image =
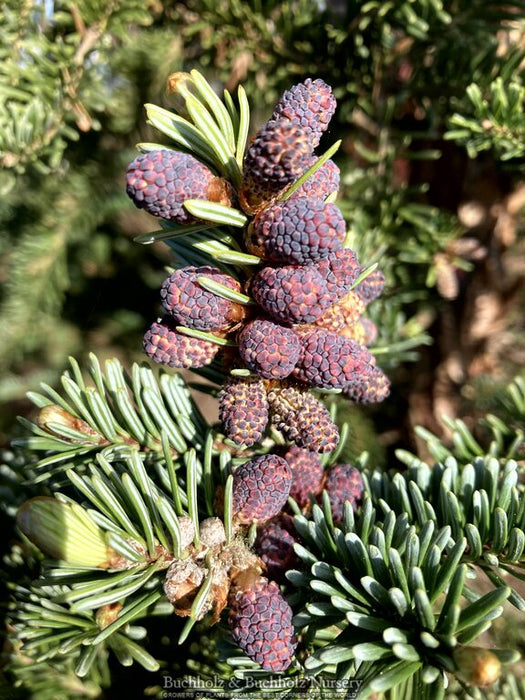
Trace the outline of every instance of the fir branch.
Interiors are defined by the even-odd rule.
[[[68,140],[77,140],[79,133],[99,126],[92,112],[101,111],[100,93],[96,98],[92,90],[94,84],[99,82],[97,74],[97,60],[92,60],[96,50],[104,52],[104,40],[112,32],[121,33],[126,14],[130,12],[138,24],[148,24],[149,16],[138,3],[126,4],[126,13],[122,4],[117,1],[98,6],[95,13],[82,3],[69,12],[60,12],[60,23],[40,12],[19,12],[19,3],[8,2],[3,15],[3,34],[6,39],[1,55],[0,90],[5,99],[0,114],[1,133],[0,156],[3,167],[22,173],[30,164],[42,173],[48,173],[58,168]],[[105,94],[105,100],[109,100],[111,95]]]
[[[323,511],[314,505],[313,520],[309,521],[301,515],[296,516],[295,525],[304,545],[294,547],[305,568],[288,574],[290,582],[304,591],[305,603],[295,622],[302,628],[308,627],[308,638],[313,652],[305,661],[305,668],[316,675],[330,669],[341,678],[348,661],[353,661],[356,675],[365,682],[361,689],[362,696],[400,686],[410,677],[416,677],[414,692],[426,692],[423,687],[448,671],[455,671],[454,650],[458,644],[469,644],[502,613],[501,603],[512,593],[509,587],[501,587],[483,596],[467,593],[466,564],[457,564],[466,546],[466,540],[452,540],[450,527],[436,528],[428,522],[418,533],[404,514],[396,515],[390,510],[370,527],[363,529],[373,512],[372,501],[366,498],[357,520],[348,509],[342,528],[334,529],[329,523],[326,502]],[[334,627],[340,630],[332,641],[326,641],[322,633]],[[362,673],[361,664],[374,661],[369,673]],[[461,599],[468,601],[460,608]]]
[[[501,161],[518,160],[525,154],[524,140],[525,136],[525,88],[516,81],[507,82],[500,76],[489,85],[484,97],[482,89],[475,83],[468,86],[466,93],[469,103],[462,112],[455,112],[449,119],[449,129],[445,135],[446,139],[456,141],[465,147],[470,157],[473,158],[483,151],[491,149]]]
[[[35,436],[15,440],[13,444],[19,447],[52,453],[32,466],[38,480],[48,480],[57,470],[62,471],[74,465],[77,474],[92,461],[97,453],[110,459],[115,455],[126,455],[130,450],[137,449],[146,456],[153,459],[163,453],[162,431],[164,431],[173,451],[178,455],[188,450],[188,440],[201,449],[206,440],[207,426],[197,406],[180,376],[161,372],[157,375],[147,366],[134,365],[130,378],[117,360],[109,360],[103,373],[96,357],[92,354],[89,372],[96,386],[86,386],[83,376],[72,359],[73,373],[66,372],[62,377],[66,400],[45,384],[42,394],[33,393],[29,396],[41,410],[36,424],[23,421]]]

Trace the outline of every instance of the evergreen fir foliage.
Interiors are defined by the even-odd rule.
[[[3,38],[1,59],[0,80],[3,103],[0,112],[1,139],[0,146],[4,194],[16,184],[14,173],[22,173],[28,168],[33,168],[43,176],[59,170],[68,141],[77,140],[79,135],[101,127],[96,114],[103,111],[111,98],[110,86],[104,76],[106,56],[125,35],[127,24],[131,21],[139,26],[149,24],[152,18],[140,2],[87,3],[83,2],[71,5],[63,1],[51,4],[26,2],[22,4],[8,1],[4,6],[0,29]]]
[[[168,565],[181,551],[181,519],[188,515],[196,525],[194,544],[198,541],[198,522],[214,513],[214,493],[218,484],[227,485],[228,463],[239,461],[206,430],[198,432],[199,412],[178,374],[154,376],[149,368],[133,368],[133,389],[122,382],[123,369],[115,360],[108,363],[104,372],[93,356],[88,383],[75,363],[63,382],[68,401],[49,389],[31,397],[45,417],[22,446],[49,454],[31,468],[30,479],[60,490],[53,499],[32,498],[24,507],[33,517],[18,516],[22,529],[34,541],[43,526],[48,535],[39,544],[47,555],[66,557],[58,568],[54,559],[44,560],[42,574],[31,586],[17,585],[10,619],[13,631],[12,647],[43,663],[51,678],[56,671],[54,659],[66,653],[74,660],[74,672],[89,683],[101,682],[100,675],[107,677],[107,653],[114,653],[125,666],[134,661],[154,671],[158,665],[148,652],[144,623],[152,615],[173,616],[162,595],[162,581]],[[484,454],[468,461],[459,438],[444,462],[430,467],[409,453],[398,453],[408,468],[404,473],[391,474],[368,467],[365,454],[359,462],[366,485],[365,501],[357,516],[348,506],[342,523],[334,527],[327,494],[307,518],[297,510],[293,523],[301,544],[294,546],[302,566],[287,574],[286,590],[294,603],[296,629],[302,633],[297,663],[290,671],[292,677],[359,678],[371,692],[405,687],[408,697],[433,697],[449,673],[456,673],[455,650],[474,643],[502,612],[505,600],[523,611],[525,602],[511,583],[521,575],[525,539],[523,490],[518,483],[518,464],[499,452],[494,442]],[[94,536],[108,554],[107,562],[93,562]],[[65,526],[63,507],[70,508],[83,527]],[[190,430],[196,449],[181,449],[181,430]],[[11,657],[21,681],[27,679],[21,657]],[[494,651],[504,664],[517,659],[514,651]],[[60,556],[54,549],[52,529],[67,547]],[[481,593],[476,581],[485,576],[493,588]],[[516,397],[517,416],[522,408],[513,384],[508,392]],[[193,617],[178,633],[185,640]],[[226,510],[226,533],[232,531]],[[243,672],[250,674],[254,667],[250,663]],[[463,441],[469,443],[469,434],[463,431]]]
[[[474,157],[482,151],[490,149],[503,161],[519,160],[523,158],[524,148],[523,148],[525,124],[525,117],[523,105],[525,100],[525,87],[516,81],[506,84],[501,76],[490,84],[486,98],[478,85],[474,83],[467,88],[467,96],[470,102],[470,116],[466,112],[453,114],[450,118],[451,129],[446,133],[445,138],[457,141],[466,147],[470,156]]]
[[[162,13],[145,8],[143,3],[126,1],[108,3],[4,2],[0,26],[2,38],[0,77],[0,160],[2,164],[0,218],[3,233],[0,239],[2,290],[0,297],[0,341],[1,371],[0,394],[2,401],[22,400],[26,390],[40,381],[56,381],[70,353],[79,354],[91,331],[102,345],[116,341],[125,349],[127,336],[142,331],[140,306],[145,304],[154,272],[145,255],[134,257],[135,246],[123,235],[115,246],[114,232],[127,230],[123,209],[128,205],[120,184],[127,151],[137,138],[132,135],[142,104],[162,89],[168,72],[179,67],[179,40],[162,28]],[[122,301],[128,265],[135,270],[135,288],[140,289],[134,309]],[[2,430],[13,428],[12,416],[2,414]]]

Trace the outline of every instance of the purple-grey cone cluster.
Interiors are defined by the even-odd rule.
[[[360,506],[364,491],[360,472],[349,464],[337,464],[325,469],[320,455],[335,450],[340,434],[325,404],[311,392],[338,390],[352,402],[367,403],[382,401],[389,393],[389,381],[368,348],[377,336],[377,328],[364,315],[367,306],[382,293],[385,278],[377,269],[367,276],[354,251],[345,248],[346,228],[342,212],[332,200],[339,188],[340,172],[333,160],[320,160],[315,151],[334,114],[336,103],[330,87],[321,79],[308,79],[284,92],[268,121],[253,137],[244,156],[241,182],[235,187],[193,156],[164,148],[142,153],[127,167],[126,191],[136,206],[173,225],[202,224],[184,206],[188,199],[206,200],[228,206],[239,204],[249,219],[235,244],[243,252],[259,257],[260,265],[225,268],[225,263],[190,265],[172,271],[160,287],[161,315],[144,334],[143,348],[152,361],[173,368],[200,369],[221,358],[227,377],[218,393],[219,417],[226,440],[223,446],[249,448],[262,441],[268,431],[278,431],[286,444],[279,453],[254,456],[232,469],[232,512],[234,529],[242,533],[256,526],[255,565],[243,563],[229,581],[213,580],[216,620],[223,606],[230,604],[229,623],[235,640],[250,658],[269,671],[282,671],[291,664],[297,643],[292,624],[292,611],[275,582],[284,582],[287,570],[300,565],[293,546],[299,540],[287,502],[290,496],[304,513],[328,496],[334,522],[343,520],[346,502],[355,510]],[[176,603],[185,615],[198,584],[187,593],[185,577],[180,591],[177,578]],[[321,166],[299,184],[298,180],[317,164]],[[192,575],[200,574],[199,564]]]
[[[186,199],[195,198],[224,202],[236,196],[249,217],[242,240],[245,251],[259,257],[262,263],[250,274],[240,270],[237,278],[212,265],[190,266],[174,270],[161,285],[160,295],[164,316],[153,323],[144,336],[144,350],[153,361],[174,368],[202,368],[218,357],[222,338],[237,344],[237,351],[220,352],[224,369],[248,370],[252,376],[226,380],[219,394],[219,415],[226,437],[236,444],[250,447],[262,439],[268,427],[279,430],[287,440],[314,452],[328,452],[336,447],[340,434],[323,404],[309,392],[310,388],[321,390],[341,390],[346,398],[363,404],[381,401],[389,394],[389,382],[367,347],[378,335],[374,324],[363,316],[368,304],[382,292],[385,277],[376,270],[357,283],[364,270],[353,251],[344,247],[346,228],[340,208],[325,199],[339,188],[339,169],[328,159],[298,187],[292,186],[318,159],[314,152],[337,107],[331,89],[322,79],[308,79],[284,92],[267,123],[256,133],[246,151],[238,192],[191,155],[165,150],[145,152],[128,166],[127,191],[137,206],[176,224],[194,221],[183,206]],[[251,306],[231,300],[240,294],[253,298]],[[221,286],[219,292],[210,291],[209,281]]]
[[[307,79],[302,83],[294,86],[283,94],[269,121],[264,124],[254,137],[248,148],[244,159],[243,178],[240,189],[239,197],[244,209],[250,213],[255,213],[292,184],[308,170],[316,160],[314,152],[335,111],[336,103],[330,87],[321,79]],[[339,188],[339,172],[335,164],[324,164],[316,173],[317,184],[311,189],[309,184],[303,191],[303,195],[324,198]]]

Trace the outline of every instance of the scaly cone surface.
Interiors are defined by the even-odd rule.
[[[192,126],[194,153],[189,154],[167,149],[148,150],[129,164],[126,189],[134,203],[166,221],[158,236],[181,254],[182,261],[161,284],[160,300],[164,316],[150,327],[144,338],[144,350],[153,361],[167,366],[226,374],[219,395],[219,416],[224,433],[237,446],[252,447],[275,429],[288,441],[310,451],[329,452],[337,446],[340,434],[319,397],[309,395],[309,391],[338,391],[355,403],[370,403],[385,400],[390,385],[368,348],[378,331],[363,314],[385,286],[381,271],[365,268],[345,243],[347,236],[343,214],[332,200],[339,186],[339,170],[328,154],[317,156],[315,150],[337,106],[331,88],[323,80],[309,78],[284,92],[271,117],[246,144],[235,131],[240,123],[225,124],[227,109],[204,93],[200,81],[181,73],[169,85],[184,106],[178,121],[196,113],[196,99],[203,99],[201,115]],[[155,125],[163,131],[169,113],[162,110]],[[201,117],[209,108],[209,133],[202,131]],[[172,241],[169,227],[176,224]]]

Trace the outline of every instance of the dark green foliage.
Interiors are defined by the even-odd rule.
[[[523,530],[523,494],[516,486],[516,463],[509,462],[501,470],[495,460],[487,463],[479,461],[460,470],[450,459],[448,466],[436,465],[432,470],[422,463],[414,464],[404,476],[363,472],[370,486],[360,514],[356,519],[349,503],[339,531],[333,529],[328,498],[322,509],[315,507],[312,522],[298,515],[295,524],[303,545],[296,549],[308,570],[289,574],[290,583],[306,589],[305,609],[298,615],[297,624],[308,629],[307,640],[319,649],[306,661],[306,667],[319,674],[328,669],[342,679],[348,671],[348,662],[354,662],[356,676],[363,680],[368,691],[385,690],[418,673],[416,697],[443,697],[443,685],[429,686],[440,679],[441,669],[454,670],[452,652],[457,644],[470,645],[503,611],[502,604],[506,599],[523,609],[523,601],[508,585],[506,574],[522,557],[525,536]],[[467,572],[485,572],[496,589],[483,595],[469,584]],[[342,629],[326,644],[324,633],[335,626]]]
[[[297,655],[305,670],[293,665],[291,672],[340,679],[352,671],[370,691],[407,683],[413,686],[410,697],[440,697],[443,671],[455,672],[455,647],[472,644],[502,612],[505,599],[523,611],[525,602],[508,584],[522,577],[525,502],[515,461],[501,457],[494,443],[489,454],[462,464],[460,441],[445,462],[430,467],[409,453],[398,453],[408,467],[404,473],[393,474],[366,467],[366,455],[358,463],[367,487],[364,502],[356,515],[348,502],[341,523],[335,528],[327,492],[309,517],[295,515],[297,570],[288,574],[296,618],[296,629],[302,632]],[[35,451],[44,449],[51,455],[32,467],[31,479],[52,485],[61,480],[59,502],[72,506],[71,517],[89,518],[118,557],[110,570],[44,562],[43,576],[31,585],[19,584],[15,590],[16,605],[10,614],[16,640],[24,642],[24,651],[52,664],[46,673],[52,673],[60,650],[70,648],[76,673],[99,683],[110,651],[126,666],[132,659],[153,671],[157,665],[143,640],[142,624],[171,613],[162,598],[163,570],[181,549],[181,518],[188,514],[196,527],[194,541],[199,542],[199,520],[213,514],[215,485],[225,484],[225,522],[227,539],[232,533],[228,468],[233,456],[215,444],[179,375],[154,375],[148,368],[135,366],[128,381],[117,361],[108,362],[104,370],[93,356],[88,383],[75,363],[62,382],[67,401],[47,387],[44,394],[31,396],[41,411],[37,433],[22,444]],[[87,535],[75,535],[73,527],[66,529],[69,557],[90,557],[93,548],[86,552]],[[509,388],[517,415],[522,407],[519,380]],[[184,628],[174,625],[183,642],[198,617],[197,611]],[[44,616],[50,627],[34,638],[29,632]],[[480,589],[476,582],[483,572],[493,590]],[[514,652],[496,652],[503,663],[516,659]],[[227,647],[216,657],[217,671],[222,664]],[[327,457],[330,465],[338,461],[337,452]],[[82,639],[91,641],[87,648],[77,644]],[[469,442],[469,434],[463,430],[462,442]],[[226,681],[230,674],[223,668],[220,672]],[[12,657],[13,669],[18,665],[17,655]],[[183,444],[189,438],[196,449]],[[33,525],[24,525],[29,536]]]

